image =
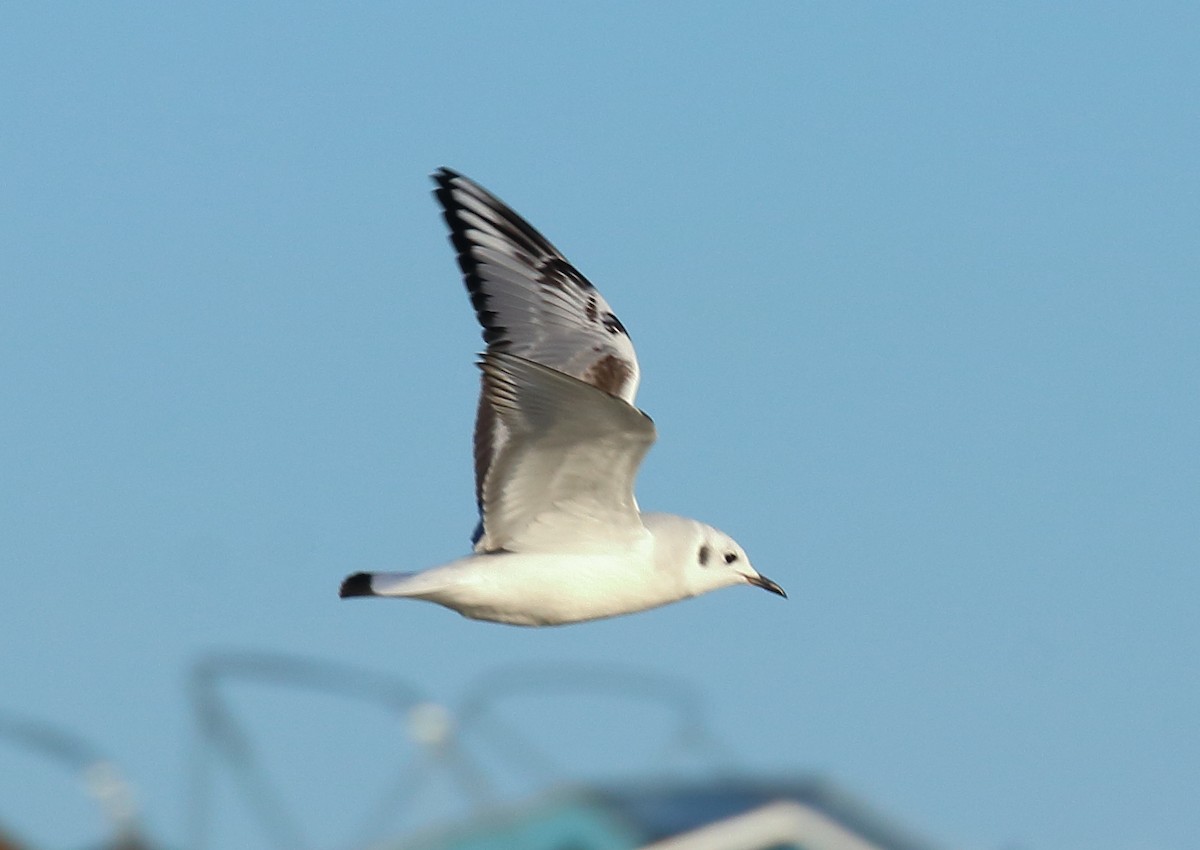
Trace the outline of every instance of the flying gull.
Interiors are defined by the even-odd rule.
[[[640,511],[633,490],[637,470],[656,437],[652,420],[633,405],[641,374],[628,332],[600,293],[545,237],[495,196],[464,176],[443,167],[432,178],[486,346],[479,362],[482,375],[474,438],[476,498],[480,515],[472,555],[418,573],[358,572],[343,580],[339,596],[407,597],[435,602],[470,618],[527,626],[558,625],[633,613],[736,584],[751,584],[785,597],[782,587],[754,570],[741,546],[721,531],[690,518]]]

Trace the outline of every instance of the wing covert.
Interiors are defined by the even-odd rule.
[[[481,493],[485,533],[478,548],[485,550],[578,552],[596,548],[608,549],[617,542],[631,543],[645,534],[633,490],[637,470],[655,438],[654,424],[645,414],[625,402],[586,383],[526,359],[502,351],[488,351],[481,361],[485,397],[497,418],[507,427],[508,438],[487,472]]]

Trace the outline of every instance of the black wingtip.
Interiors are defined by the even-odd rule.
[[[440,187],[445,188],[454,180],[463,176],[455,170],[445,167],[440,167],[430,175],[431,179]]]
[[[351,575],[344,579],[339,590],[339,598],[370,596],[375,595],[371,587],[371,573],[359,572]]]

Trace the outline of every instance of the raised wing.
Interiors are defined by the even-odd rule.
[[[437,187],[434,194],[441,204],[465,283],[482,329],[488,352],[501,351],[522,357],[588,384],[633,405],[640,376],[635,350],[626,330],[600,293],[545,237],[495,196],[456,172],[443,168],[432,175]],[[482,388],[475,429],[476,498],[483,516],[483,484],[495,457],[501,453],[508,435],[504,422],[497,417]],[[481,527],[474,536],[477,549],[484,548]]]
[[[444,167],[434,174],[436,196],[443,209],[460,266],[488,348],[507,351],[593,385],[632,404],[640,377],[635,351],[626,330],[599,292],[546,238],[500,200],[470,180]]]
[[[484,398],[508,431],[505,445],[494,457],[482,486],[482,507],[485,532],[479,548],[486,551],[559,552],[611,551],[614,544],[632,544],[646,534],[632,489],[637,470],[656,436],[653,424],[646,415],[624,401],[572,377],[507,352],[489,350],[482,359]]]

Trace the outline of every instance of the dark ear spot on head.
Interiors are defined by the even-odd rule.
[[[707,566],[711,551],[710,547],[707,545],[701,545],[698,556],[700,565]]]
[[[726,564],[732,563],[738,559],[738,554],[731,552],[724,555],[724,560]]]

